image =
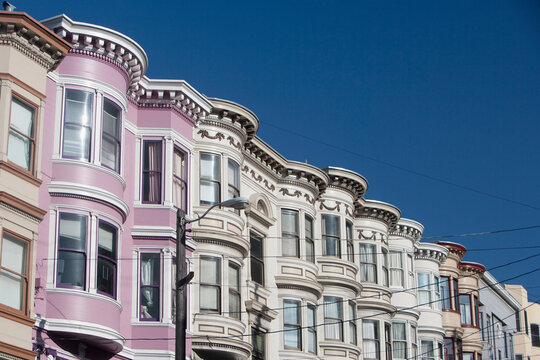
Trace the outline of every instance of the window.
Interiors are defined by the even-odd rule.
[[[302,346],[301,341],[301,328],[300,303],[299,301],[289,300],[284,300],[284,347],[290,349],[301,349]]]
[[[141,276],[140,283],[140,320],[158,321],[160,318],[160,253],[143,253],[141,256],[141,265],[140,272]]]
[[[470,352],[463,352],[463,360],[474,360],[474,353]],[[500,360],[500,358],[498,359]]]
[[[200,260],[201,267],[200,276],[200,289],[199,300],[201,312],[215,312],[219,313],[221,310],[221,270],[221,262],[219,258],[213,257],[201,257]]]
[[[486,315],[486,320],[487,322],[486,327],[487,333],[488,343],[492,344],[492,327],[491,316],[487,314]]]
[[[397,322],[392,323],[393,341],[393,359],[407,359],[407,346],[406,327],[406,323]]]
[[[480,315],[480,321],[479,325],[481,328],[481,335],[482,341],[486,341],[486,337],[485,333],[486,327],[484,325],[484,313],[481,312],[479,315]]]
[[[440,309],[441,308],[440,299],[441,301],[440,290],[440,279],[438,276],[434,276],[433,279],[434,279],[433,284],[434,297],[432,305],[432,307],[436,309]]]
[[[421,356],[422,360],[435,360],[435,353],[433,343],[432,341],[426,341],[422,340],[421,343]]]
[[[525,328],[526,333],[528,336],[529,332],[529,329],[528,314],[526,310],[522,311],[524,312]]]
[[[347,249],[347,257],[348,261],[353,262],[354,262],[354,256],[353,235],[353,225],[350,221],[346,221],[346,229]]]
[[[392,251],[391,249],[390,254],[390,286],[403,287],[404,278],[403,277],[403,263],[402,256],[401,252],[397,251]]]
[[[9,134],[8,149],[8,160],[21,167],[29,171],[33,171],[33,166],[35,146],[35,108],[13,96],[11,104],[11,110]]]
[[[178,208],[187,211],[187,174],[186,157],[186,153],[175,147],[173,155],[173,204]]]
[[[478,298],[477,296],[473,296],[473,307],[475,316],[474,317],[474,325],[479,326],[480,326],[479,313],[479,307]]]
[[[349,331],[350,343],[356,345],[357,343],[357,336],[356,317],[357,319],[356,310],[356,303],[353,301],[349,300],[348,302],[349,308]]]
[[[175,322],[176,316],[176,289],[177,279],[176,268],[177,270],[176,263],[176,257],[172,257],[171,276],[171,315],[173,323]],[[186,269],[190,269],[187,263],[186,264]],[[188,297],[189,299],[189,294]]]
[[[64,115],[63,150],[63,157],[76,159],[90,161],[90,155],[92,128],[93,113],[92,112],[94,97],[92,93],[86,91],[71,89],[66,89],[66,95]]]
[[[385,348],[386,360],[392,360],[392,352],[391,333],[391,326],[389,323],[385,323]]]
[[[265,336],[266,334],[258,329],[252,327],[251,332],[251,340],[253,348],[252,353],[252,360],[263,360],[266,358],[265,353]]]
[[[410,329],[411,333],[411,358],[412,360],[416,360],[418,355],[418,347],[417,330],[416,326],[411,325]]]
[[[379,359],[379,352],[380,354],[379,345],[379,330],[378,321],[374,320],[363,320],[363,328],[362,326],[363,334],[363,358],[372,360]]]
[[[87,222],[87,217],[82,215],[61,213],[59,219],[58,242],[58,253],[57,276],[56,282],[58,286],[69,287],[85,288],[86,270],[86,254]]]
[[[472,312],[470,300],[470,296],[468,295],[460,295],[459,297],[460,307],[461,319],[461,323],[465,325],[472,325],[471,310]]]
[[[520,310],[517,310],[515,314],[516,330],[517,332],[521,332],[522,331],[521,322],[520,314]]]
[[[383,279],[382,277],[383,286],[388,286],[389,282],[389,271],[388,266],[389,268],[388,257],[388,250],[384,248],[382,248],[383,264],[382,262]]]
[[[361,276],[361,281],[377,283],[377,278],[376,274],[377,270],[376,257],[376,249],[375,245],[364,244],[360,244],[360,258],[361,270],[360,268]]]
[[[218,155],[206,154],[202,153],[200,156],[200,203],[205,204],[212,205],[220,202],[220,158]]]
[[[416,286],[415,284],[414,273],[413,260],[413,256],[410,254],[407,255],[408,263],[409,280],[409,284],[408,286],[412,288]]]
[[[341,251],[340,241],[339,222],[339,217],[332,215],[322,215],[322,236],[324,243],[324,255],[340,257]]]
[[[263,239],[262,237],[252,232],[250,234],[251,264],[251,280],[264,286],[264,276]]]
[[[234,263],[229,262],[228,274],[229,278],[229,316],[235,318],[240,319],[241,313],[241,305],[240,282],[240,267]]]
[[[440,285],[440,289],[442,300],[441,298],[442,309],[451,309],[451,305],[450,284],[450,278],[446,276],[442,276],[441,279]]]
[[[239,165],[235,162],[229,159],[228,162],[228,199],[234,198],[240,196],[240,190]]]
[[[326,339],[343,341],[343,324],[342,299],[338,297],[328,296],[324,296],[325,336]]]
[[[98,238],[98,250],[97,273],[97,291],[108,295],[112,297],[116,297],[117,251],[117,229],[104,221],[99,221]]]
[[[29,246],[27,242],[4,231],[2,236],[2,240],[0,250],[0,287],[3,291],[0,291],[0,304],[6,305],[19,311],[27,312],[28,276],[28,268]]]
[[[298,216],[298,212],[293,210],[289,210],[283,209],[281,212],[282,238],[282,255],[284,256],[299,257],[299,235]]]
[[[504,333],[504,348],[505,358],[508,358],[508,338],[506,330]]]
[[[452,287],[454,303],[453,306],[454,306],[453,309],[457,311],[458,309],[459,311],[459,289],[457,277],[452,279],[453,285],[453,289]]]
[[[121,132],[122,127],[121,118],[121,108],[108,99],[104,99],[103,106],[102,144],[101,155],[101,159],[102,165],[111,169],[119,173],[120,169]]]
[[[429,307],[431,303],[431,299],[430,278],[430,274],[424,273],[418,273],[418,302],[419,306]]]
[[[314,305],[308,304],[307,308],[308,342],[308,351],[312,353],[317,353],[317,333],[316,306]]]
[[[540,347],[540,340],[539,325],[537,324],[531,323],[531,336],[532,346],[536,347]]]
[[[306,253],[306,260],[315,263],[315,250],[313,238],[313,219],[309,216],[305,215],[305,231]]]
[[[143,141],[143,185],[142,190],[143,192],[142,197],[143,203],[161,204],[161,188],[162,180],[161,176],[162,162],[162,143],[160,140],[156,141]]]

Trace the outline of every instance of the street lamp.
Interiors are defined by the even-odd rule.
[[[187,218],[183,209],[177,209],[177,228],[176,259],[176,310],[175,319],[176,323],[175,334],[175,360],[185,360],[186,354],[186,348],[187,306],[185,286],[190,282],[194,275],[192,271],[186,275],[186,266],[185,262],[186,256],[186,224],[196,222],[204,218],[214,207],[223,207],[232,208],[237,210],[246,209],[249,205],[249,199],[242,197],[236,197],[213,205],[206,210],[202,215],[193,219]]]

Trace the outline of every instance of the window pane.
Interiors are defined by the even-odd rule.
[[[285,232],[294,234],[298,234],[298,213],[294,211],[282,210],[282,231]]]
[[[141,288],[141,292],[140,296],[141,300],[141,310],[140,317],[143,319],[160,319],[160,310],[159,306],[160,302],[160,289],[157,287],[149,287],[143,286]]]
[[[471,311],[470,296],[468,295],[460,295],[459,298],[460,305],[461,321],[462,324],[468,324],[468,325],[472,324],[471,317]]]
[[[284,319],[285,323],[294,324],[298,324],[300,323],[300,319],[299,304],[297,301],[289,301],[285,300],[284,303]]]
[[[90,148],[91,128],[75,124],[65,124],[64,129],[63,156],[72,158],[89,160]]]
[[[285,347],[290,348],[299,349],[300,347],[300,329],[296,326],[285,325],[284,328],[284,343]]]
[[[98,258],[97,269],[97,290],[113,296],[115,295],[116,269],[116,264],[111,261],[107,260],[103,258]]]
[[[200,196],[200,200],[202,203],[215,204],[219,202],[219,183],[204,180],[200,180],[200,189],[201,193]]]
[[[66,249],[71,249],[84,251],[86,246],[86,217],[79,215],[62,213],[60,214],[59,237],[59,248]]]
[[[219,287],[214,286],[200,285],[200,309],[210,311],[219,311],[219,300],[220,296]]]
[[[19,310],[23,310],[23,304],[25,284],[25,279],[18,275],[16,275],[5,270],[0,270],[0,288],[3,291],[0,291],[0,303]]]
[[[239,165],[234,162],[230,160],[228,162],[228,184],[233,186],[237,189],[239,189],[239,183],[240,185],[239,176]]]
[[[91,125],[93,95],[92,93],[79,90],[71,89],[67,89],[66,92],[65,122],[75,123],[83,125]]]
[[[109,101],[105,100],[103,106],[103,131],[113,136],[118,139],[120,139],[120,120],[121,112],[120,108],[116,106],[116,105]]]
[[[233,265],[229,265],[229,270],[228,274],[229,278],[229,287],[236,290],[239,290],[240,283],[240,279],[239,268]]]
[[[31,157],[33,153],[33,142],[29,139],[18,133],[10,129],[8,145],[8,160],[22,167],[27,170],[30,170],[30,165]]]
[[[27,261],[27,245],[25,242],[13,237],[6,233],[4,233],[3,238],[2,250],[1,265],[2,267],[13,271],[18,273],[22,275],[26,275]]]
[[[305,218],[305,234],[306,238],[308,238],[312,239],[313,237],[313,220],[311,217],[307,216]]]
[[[200,281],[205,283],[214,284],[220,284],[219,267],[220,259],[216,258],[201,258],[201,268]]]
[[[154,253],[156,254],[141,254],[141,285],[154,286],[160,286],[160,254]]]
[[[322,216],[323,228],[324,234],[328,235],[339,236],[339,218],[338,216],[328,215],[324,215]]]
[[[89,160],[92,116],[93,97],[93,93],[72,89],[66,89],[66,98],[64,124],[64,132],[63,155],[69,157]]]
[[[12,99],[11,116],[11,121],[10,126],[28,137],[32,138],[34,134],[34,108],[15,98]]]
[[[119,143],[115,139],[108,135],[103,134],[102,141],[102,148],[101,161],[103,165],[112,169],[119,172]]]
[[[219,181],[220,177],[219,172],[219,156],[215,155],[207,154],[200,154],[201,168],[200,170],[201,174],[201,178],[205,178],[213,180]]]
[[[311,240],[307,240],[306,238],[306,259],[309,261],[314,263],[315,261],[314,246],[314,242]]]
[[[262,237],[259,236],[255,234],[251,233],[250,235],[251,251],[251,255],[256,257],[262,259],[263,254],[263,250]]]
[[[334,256],[338,256],[340,255],[339,246],[339,239],[331,237],[328,237],[324,236],[325,244],[325,254],[327,255]]]
[[[84,287],[85,283],[85,269],[86,257],[84,253],[60,250],[58,253],[57,276],[57,283],[59,284],[70,285],[80,287]]]
[[[116,260],[116,229],[105,223],[101,222],[99,223],[98,240],[98,254],[101,255],[106,256],[111,259]]]
[[[298,238],[297,237],[287,236],[284,235],[282,241],[282,255],[285,256],[289,256],[298,257],[299,255],[298,242]]]
[[[157,203],[161,203],[161,177],[162,155],[162,141],[144,141],[143,178],[143,191],[142,198],[144,202]]]

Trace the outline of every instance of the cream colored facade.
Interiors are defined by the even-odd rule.
[[[202,214],[210,203],[222,201],[236,195],[250,198],[250,208],[240,212],[216,208],[194,226],[190,235],[197,245],[191,261],[195,274],[191,288],[191,312],[192,346],[195,358],[212,359],[406,359],[420,354],[421,343],[442,344],[444,332],[434,284],[429,284],[431,302],[420,308],[417,297],[417,271],[423,271],[434,281],[438,278],[440,263],[446,259],[448,249],[434,244],[419,244],[424,227],[416,221],[403,218],[400,210],[389,204],[365,198],[368,185],[366,179],[353,171],[332,167],[320,169],[310,165],[287,160],[255,135],[260,122],[250,110],[225,100],[211,99],[213,112],[201,121],[194,134],[193,181],[193,213]]]
[[[47,73],[58,65],[69,49],[69,45],[57,37],[35,20],[24,13],[0,11],[0,206],[1,262],[0,285],[2,289],[0,297],[0,359],[34,359],[36,355],[32,350],[32,327],[34,323],[33,302],[34,288],[38,286],[35,282],[35,249],[39,224],[45,212],[37,207],[41,180],[41,166],[39,156],[42,144],[41,133],[47,119],[44,115],[45,91]],[[29,116],[24,120],[29,120],[29,128],[21,129],[20,110]],[[29,149],[26,153],[21,154],[21,148]],[[20,294],[11,290],[20,289]],[[16,146],[25,142],[26,146]]]
[[[506,290],[521,304],[521,310],[519,313],[519,328],[514,336],[514,351],[516,360],[522,360],[534,359],[540,357],[540,346],[533,346],[532,332],[531,325],[535,325],[540,326],[540,305],[537,303],[529,302],[528,293],[524,287],[520,285],[505,285]]]

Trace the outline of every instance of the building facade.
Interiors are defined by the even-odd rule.
[[[199,118],[210,111],[210,102],[183,80],[152,80],[145,76],[148,60],[144,50],[129,37],[104,27],[74,21],[63,15],[41,22],[73,47],[57,70],[49,73],[42,90],[48,96],[43,111],[45,122],[41,167],[43,182],[39,192],[39,206],[45,210],[43,221],[38,228],[35,310],[37,318],[35,328],[35,346],[40,358],[59,359],[102,359],[106,358],[139,359],[174,358],[175,311],[174,288],[174,273],[176,230],[176,212],[178,208],[190,213],[190,181],[193,151],[192,142],[193,129]],[[187,255],[191,255],[194,245],[188,241]]]
[[[32,350],[32,329],[35,317],[33,305],[34,301],[34,288],[40,284],[35,279],[36,248],[38,244],[38,226],[46,212],[39,208],[39,189],[43,180],[41,156],[45,141],[44,130],[49,124],[45,114],[47,72],[55,69],[70,48],[69,44],[57,37],[33,18],[24,13],[8,11],[0,11],[0,359],[34,359],[36,355]]]
[[[531,360],[540,357],[540,335],[539,331],[540,325],[540,306],[538,303],[540,299],[529,299],[528,291],[522,285],[506,285],[505,288],[517,300],[520,305],[520,310],[516,315],[515,321],[516,327],[516,332],[514,336],[514,351],[516,360]]]
[[[482,341],[484,342],[483,359],[496,360],[514,360],[514,335],[519,331],[517,327],[516,318],[520,315],[521,305],[487,270],[483,275],[479,282],[480,312],[480,325],[482,333]]]

